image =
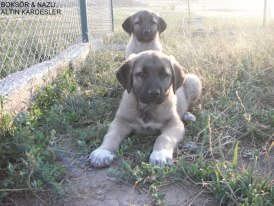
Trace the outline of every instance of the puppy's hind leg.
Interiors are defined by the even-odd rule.
[[[201,93],[202,88],[202,84],[200,80],[196,75],[192,74],[186,74],[185,77],[184,82],[181,88],[177,90],[176,94],[177,98],[177,110],[180,116],[183,120],[196,121],[196,118],[192,113],[188,112],[189,108],[199,97]]]
[[[185,75],[185,79],[183,85],[183,86],[185,89],[187,96],[188,100],[190,103],[190,104],[196,101],[199,97],[201,93],[202,88],[202,84],[201,81],[196,75],[192,74],[187,74]]]

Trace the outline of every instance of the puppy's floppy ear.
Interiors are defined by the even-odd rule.
[[[173,56],[171,56],[170,59],[171,59],[172,73],[172,78],[173,88],[174,94],[178,88],[179,89],[182,85],[184,81],[185,73],[183,67],[177,62]]]
[[[161,33],[166,30],[167,24],[162,17],[158,16],[158,29],[159,33]]]
[[[127,17],[125,21],[123,22],[122,27],[127,33],[131,35],[133,32],[132,24],[133,16],[132,14],[131,16]]]
[[[128,93],[130,93],[132,85],[132,64],[130,60],[126,61],[118,68],[118,69],[116,73],[116,77],[119,82],[123,87],[123,88],[127,90]]]

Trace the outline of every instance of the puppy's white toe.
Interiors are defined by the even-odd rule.
[[[185,120],[195,122],[196,120],[196,119],[195,115],[191,114],[193,113],[187,112],[183,115],[183,120]]]
[[[98,148],[92,152],[89,157],[90,163],[92,166],[97,167],[105,167],[110,165],[113,160],[115,156],[114,153],[113,153],[106,149]]]
[[[171,165],[173,164],[172,157],[172,153],[174,152],[165,150],[161,150],[159,151],[153,151],[150,156],[150,162],[152,165],[162,167],[166,165]]]

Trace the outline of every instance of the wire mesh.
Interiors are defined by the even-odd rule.
[[[5,7],[3,3],[20,2],[20,1],[9,0],[0,0],[0,79],[1,79],[14,72],[23,70],[33,65],[52,58],[70,46],[82,41],[80,11],[80,0],[57,0],[53,1],[35,0],[22,1],[27,3],[36,5],[35,9],[39,10],[38,3],[41,4],[50,2],[52,3],[50,8],[42,8],[49,10],[47,11],[60,9],[60,13],[43,15],[39,14],[27,14],[21,11],[34,9],[30,6],[26,7],[27,6],[12,8],[14,11],[9,11],[10,7]],[[111,0],[87,0],[88,20],[88,25],[90,38],[97,35],[107,34],[112,31],[113,25]],[[18,10],[18,14],[13,12],[16,10]]]
[[[112,32],[113,30],[113,25],[112,6],[112,1],[110,0],[89,0],[87,1],[88,9],[88,14],[89,24],[88,22],[89,36],[91,37],[95,37],[102,34],[107,34]]]
[[[1,29],[0,36],[0,79],[16,71],[22,70],[42,61],[50,59],[72,44],[81,41],[79,7],[79,1],[56,1],[55,9],[61,9],[61,15],[27,15],[23,13],[18,14],[0,15],[0,25]],[[44,1],[31,0],[35,3]]]

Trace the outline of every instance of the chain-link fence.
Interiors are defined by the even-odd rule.
[[[48,60],[57,55],[65,49],[74,44],[82,42],[81,20],[80,9],[80,4],[87,4],[87,24],[89,37],[91,38],[95,36],[109,33],[113,31],[112,4],[112,0],[57,0],[53,1],[33,0],[20,1],[12,0],[0,0],[0,79],[14,72],[22,70],[42,61]]]
[[[89,19],[88,26],[91,32],[90,33],[91,36],[95,36],[104,34],[108,34],[112,32],[114,30],[113,25],[113,18],[112,1],[110,0],[92,0],[88,1],[91,3],[88,7],[88,15]]]
[[[214,31],[250,28],[259,28],[263,26],[274,28],[274,17],[271,12],[274,8],[274,0],[129,0],[125,1],[121,0],[113,0],[115,16],[115,30],[120,30],[122,21],[130,14],[142,9],[148,9],[159,13],[167,21],[169,28],[176,27],[192,26],[195,30]]]

